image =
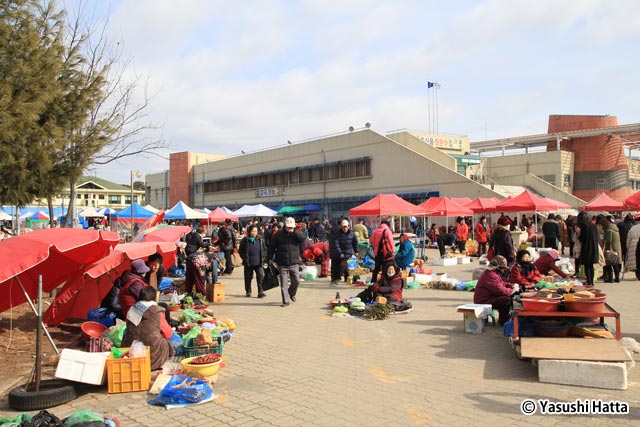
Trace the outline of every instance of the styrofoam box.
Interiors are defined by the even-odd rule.
[[[457,257],[457,263],[460,264],[467,264],[471,263],[471,258],[466,256],[462,257]]]
[[[414,276],[414,280],[420,283],[421,284],[425,284],[433,280],[433,275],[421,274],[416,273]]]
[[[55,377],[88,384],[101,385],[105,383],[106,377],[106,362],[109,352],[93,353],[70,349],[63,349],[56,370]]]
[[[484,322],[482,318],[477,318],[473,312],[463,312],[465,332],[467,333],[471,333],[482,334],[484,327]]]
[[[446,281],[447,279],[447,274],[445,273],[441,274],[433,274],[432,277],[432,281]]]
[[[458,262],[456,258],[446,258],[442,259],[433,259],[432,265],[445,266],[447,266],[456,265]]]

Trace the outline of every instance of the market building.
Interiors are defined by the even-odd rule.
[[[599,191],[606,191],[619,199],[631,194],[636,176],[627,171],[638,170],[638,160],[624,157],[624,146],[631,147],[636,134],[640,134],[640,124],[618,126],[614,116],[550,116],[549,134],[489,141],[471,142],[468,137],[453,135],[436,135],[420,131],[400,130],[383,135],[367,127],[321,138],[292,143],[265,150],[232,156],[225,156],[187,152],[171,153],[168,171],[146,175],[146,198],[148,203],[158,208],[168,208],[181,200],[193,207],[227,206],[231,208],[260,203],[270,206],[316,204],[323,207],[325,216],[335,217],[380,193],[393,193],[417,204],[432,196],[469,197],[501,197],[519,193],[525,188],[577,207],[583,205]],[[520,153],[512,154],[516,148]]]

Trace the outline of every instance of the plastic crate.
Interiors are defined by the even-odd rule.
[[[212,338],[217,341],[217,345],[193,346],[194,338],[189,339],[184,347],[184,352],[185,358],[195,357],[198,356],[215,353],[218,354],[222,354],[223,346],[223,339],[221,336]]]
[[[130,358],[124,358],[114,359],[111,354],[107,360],[108,393],[119,393],[141,391],[149,390],[151,375],[150,349],[147,345],[146,357]],[[129,348],[120,348],[128,352]]]

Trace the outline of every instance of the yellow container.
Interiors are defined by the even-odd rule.
[[[150,386],[151,371],[150,354],[150,349],[147,345],[145,357],[131,358],[122,358],[114,359],[111,354],[105,363],[107,363],[108,383],[108,393],[119,393],[141,391],[148,390]],[[121,348],[120,350],[128,351],[130,348]]]
[[[217,362],[209,364],[197,365],[193,365],[189,364],[195,357],[185,358],[181,362],[183,369],[186,374],[195,373],[206,377],[214,375],[218,372],[221,359]]]

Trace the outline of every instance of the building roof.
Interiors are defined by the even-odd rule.
[[[118,184],[101,178],[90,176],[82,176],[77,180],[76,187],[79,188],[88,183],[92,183],[101,188],[105,190],[120,191],[130,191],[130,187],[126,185]]]

